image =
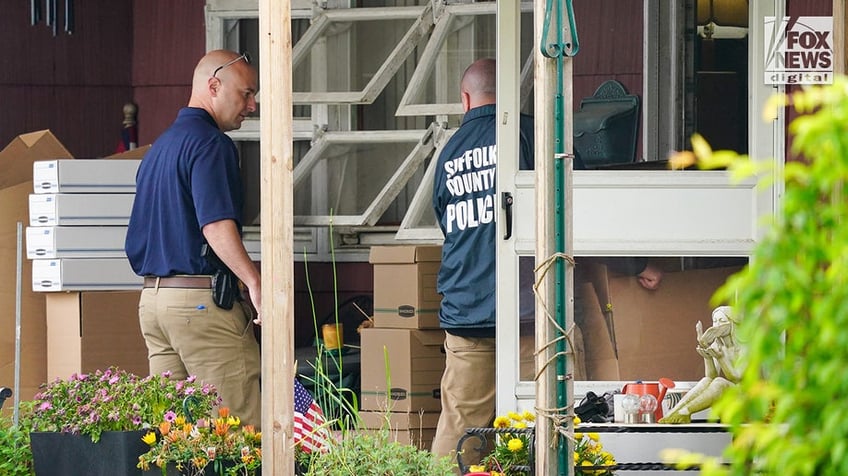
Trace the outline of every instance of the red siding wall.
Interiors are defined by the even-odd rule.
[[[133,99],[130,80],[132,41],[132,11],[130,2],[109,0],[91,0],[76,3],[76,29],[71,36],[60,30],[55,37],[43,20],[37,25],[30,26],[30,1],[3,2],[0,18],[0,132],[0,143],[4,146],[19,134],[49,128],[76,157],[95,157],[112,153],[120,136],[123,104]],[[63,25],[64,13],[60,6],[59,25]]]
[[[831,16],[833,13],[833,0],[787,0],[787,4],[786,11],[788,16]],[[794,161],[802,159],[797,154],[792,153],[792,136],[787,127],[785,141],[785,145],[787,153],[787,161]],[[792,107],[788,107],[786,117],[787,124],[791,123],[798,115]],[[789,94],[801,89],[800,85],[789,85],[785,90]]]
[[[643,12],[642,1],[596,0],[591,2],[583,1],[574,3],[574,12],[576,18],[580,49],[573,61],[573,110],[579,110],[580,102],[583,98],[593,95],[598,86],[607,80],[617,80],[623,84],[628,93],[642,97],[642,76]],[[641,158],[641,124],[636,156]]]
[[[193,68],[206,51],[205,42],[204,0],[145,0],[133,2],[132,16],[133,20],[132,81],[134,99],[139,108],[139,144],[151,144],[172,122],[179,108],[186,105],[189,98]]]

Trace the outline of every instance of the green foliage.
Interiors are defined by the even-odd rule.
[[[719,290],[715,299],[733,302],[741,319],[736,331],[745,349],[745,371],[738,386],[727,391],[713,408],[722,421],[731,425],[734,439],[725,456],[731,464],[724,468],[711,461],[703,474],[825,475],[848,475],[848,408],[845,404],[848,382],[843,373],[848,359],[848,176],[848,80],[839,77],[832,86],[817,87],[773,100],[772,105],[792,104],[802,115],[789,126],[794,135],[793,149],[809,161],[789,163],[784,169],[785,191],[778,216],[756,248],[749,266]],[[730,162],[731,169],[755,170],[750,161],[736,159]]]
[[[11,421],[4,417],[0,416],[0,475],[9,476],[29,476],[33,474],[32,454],[29,445],[29,433],[17,426],[13,426]]]
[[[420,450],[413,446],[399,443],[393,440],[388,429],[384,428],[379,430],[358,431],[354,430],[343,430],[337,441],[331,443],[327,451],[309,454],[299,453],[298,460],[305,469],[304,476],[357,476],[361,475],[378,476],[410,475],[425,476],[454,476],[456,465],[449,457],[437,458],[428,451]]]

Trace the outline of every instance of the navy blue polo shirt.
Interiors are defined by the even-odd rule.
[[[140,276],[157,276],[211,274],[215,272],[201,255],[202,244],[206,243],[201,230],[204,225],[225,219],[233,219],[241,230],[241,212],[243,208],[243,195],[237,150],[232,140],[221,131],[211,116],[203,109],[185,107],[180,110],[174,123],[157,139],[140,164],[136,179],[136,194],[128,228],[125,249],[133,270]]]

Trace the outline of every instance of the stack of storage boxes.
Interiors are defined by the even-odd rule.
[[[99,368],[114,366],[145,376],[148,372],[146,348],[138,326],[137,308],[142,279],[133,272],[124,251],[124,242],[135,191],[135,176],[141,159],[67,159],[34,161],[33,166],[33,193],[29,197],[29,226],[26,230],[26,254],[33,264],[32,289],[36,292],[49,292],[46,297],[47,333],[47,379],[66,378],[76,372],[89,372]]]
[[[74,291],[94,289],[111,290],[139,289],[143,281],[132,271],[124,251],[124,241],[135,192],[135,175],[141,160],[99,159],[36,161],[33,166],[34,193],[29,199],[30,225],[26,231],[27,257],[33,260],[33,291]]]
[[[366,429],[379,429],[388,424],[398,441],[428,449],[432,441],[441,408],[440,395],[440,381],[445,367],[444,332],[439,329],[438,311],[441,299],[435,288],[441,257],[441,246],[376,246],[371,249],[370,260],[374,267],[374,328],[363,330],[361,344],[362,399],[360,416]]]

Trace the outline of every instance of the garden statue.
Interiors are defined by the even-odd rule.
[[[697,339],[698,343],[696,350],[704,358],[705,366],[705,376],[661,419],[659,423],[690,423],[692,414],[710,407],[725,389],[737,383],[740,379],[740,370],[734,366],[740,349],[734,335],[734,324],[731,306],[719,306],[712,313],[712,326],[704,332],[700,321],[696,324]]]

